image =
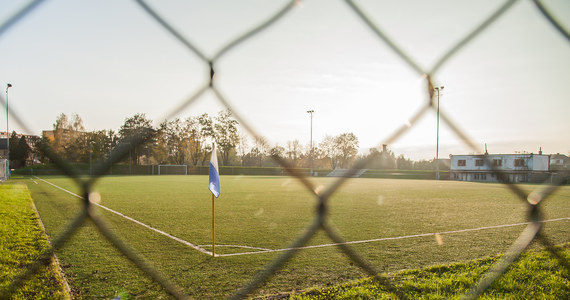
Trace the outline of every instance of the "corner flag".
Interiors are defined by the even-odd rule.
[[[221,188],[220,183],[217,156],[215,144],[213,144],[212,154],[211,156],[209,172],[209,189],[216,198],[218,198],[221,192]]]

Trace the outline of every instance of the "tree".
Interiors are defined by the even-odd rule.
[[[362,158],[369,160],[369,167],[373,169],[397,169],[397,161],[395,156],[393,152],[387,148],[387,145],[383,145],[382,151],[380,151],[376,148],[370,148],[369,154]]]
[[[255,166],[262,167],[263,163],[266,159],[269,146],[269,143],[263,138],[258,138],[254,140],[255,144],[249,152],[243,159],[245,166]]]
[[[151,142],[156,132],[152,126],[152,121],[146,118],[146,114],[137,113],[132,117],[126,118],[124,123],[119,130],[119,139],[121,143],[128,143],[131,150],[130,153],[135,157],[135,164],[139,164],[139,157],[145,155],[145,151],[147,148],[147,144]]]
[[[214,127],[212,119],[207,113],[201,114],[203,115],[198,116],[197,120],[200,127],[200,132],[203,137],[208,138],[213,140],[215,136]]]
[[[318,147],[320,148],[323,158],[327,158],[330,162],[330,166],[332,169],[336,169],[338,165],[340,153],[339,149],[336,146],[335,138],[331,136],[328,135],[327,134],[321,143],[320,142]]]
[[[435,159],[431,160],[420,160],[416,162],[414,162],[414,169],[419,170],[434,170],[435,166]]]
[[[181,164],[185,163],[186,148],[187,144],[185,141],[187,134],[184,129],[182,121],[178,118],[171,121],[165,121],[159,125],[158,136],[158,141],[159,147],[164,155],[161,157],[160,161],[172,164]]]
[[[184,131],[186,134],[184,138],[187,143],[186,151],[188,152],[188,158],[192,165],[198,165],[198,162],[205,158],[204,148],[206,137],[202,133],[200,125],[199,117],[190,117],[185,120],[184,125]]]
[[[272,157],[284,158],[285,148],[281,146],[277,145],[269,149],[269,155]],[[277,164],[275,160],[274,159],[270,159],[268,162],[268,165],[271,166],[277,166]]]
[[[237,153],[240,158],[241,167],[246,165],[246,153],[248,146],[248,140],[246,135],[240,134],[239,138],[239,142],[237,148],[236,146]]]
[[[352,133],[344,133],[334,138],[334,144],[338,151],[337,153],[339,162],[341,168],[348,168],[350,163],[355,159],[358,152],[359,142],[357,137]]]
[[[65,159],[73,161],[79,161],[84,150],[78,146],[77,141],[85,132],[82,119],[77,114],[73,114],[71,120],[63,113],[56,118],[56,121],[53,125],[54,139],[52,145],[53,149]]]
[[[397,168],[401,170],[412,170],[413,168],[413,163],[410,159],[406,159],[403,154],[401,154],[397,157],[396,162]]]
[[[230,117],[232,116],[231,110],[227,109],[228,110],[220,111],[215,118],[216,122],[214,125],[214,136],[216,143],[220,149],[223,165],[228,165],[230,156],[232,152],[236,147],[239,142],[239,137],[237,127],[238,121]]]
[[[200,127],[199,133],[203,139],[204,143],[202,150],[205,153],[211,153],[212,149],[211,144],[214,140],[215,136],[213,122],[211,117],[206,113],[205,113],[197,117],[198,123]],[[201,160],[201,165],[204,165],[208,158],[207,155],[202,155]]]
[[[302,146],[298,140],[293,140],[295,141],[288,141],[286,146],[285,153],[286,156],[289,160],[294,166],[298,166],[299,160],[302,154]]]
[[[18,138],[15,132],[13,132],[10,141],[10,166],[14,168],[18,168],[25,167],[28,159],[31,153],[31,149],[26,140],[25,136]]]
[[[53,125],[53,133],[54,131],[53,139],[54,137],[53,144],[53,148],[57,153],[64,154],[64,148],[67,144],[67,142],[64,138],[65,134],[70,128],[69,122],[67,116],[63,113],[56,118],[56,122]]]
[[[35,146],[33,149],[33,155],[41,162],[45,164],[50,162],[44,150],[45,148],[51,147],[51,141],[45,136],[43,136],[35,142]]]
[[[81,150],[81,161],[87,163],[91,160],[92,161],[98,161],[108,157],[109,153],[113,148],[116,143],[117,137],[112,130],[102,130],[98,131],[87,132],[81,137],[77,140],[77,144],[78,144]]]

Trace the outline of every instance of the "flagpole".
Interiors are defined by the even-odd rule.
[[[215,257],[215,219],[214,206],[214,196],[212,193],[212,256]]]
[[[208,187],[212,194],[212,256],[215,257],[215,199],[220,195],[221,191],[218,166],[215,143],[212,146],[212,153],[210,163],[209,178],[209,182]]]

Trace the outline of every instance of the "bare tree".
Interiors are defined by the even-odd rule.
[[[216,122],[214,125],[214,135],[216,143],[220,149],[223,165],[228,165],[230,156],[232,152],[236,147],[239,142],[239,137],[237,129],[237,120],[233,119],[230,109],[219,112],[215,118]]]
[[[337,168],[340,154],[339,150],[336,146],[335,138],[331,136],[327,135],[319,145],[322,155],[330,161],[330,167],[333,169]]]
[[[349,167],[350,163],[354,161],[358,152],[359,142],[357,137],[352,133],[344,133],[334,138],[334,144],[338,151],[338,155],[339,159],[340,167],[345,168]]]
[[[293,165],[297,166],[299,162],[299,160],[302,154],[303,148],[299,140],[296,140],[292,141],[288,141],[286,146],[285,153],[285,154],[289,160],[293,163]]]

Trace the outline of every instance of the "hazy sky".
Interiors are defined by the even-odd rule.
[[[234,48],[217,60],[215,84],[239,114],[248,120],[258,133],[283,146],[289,141],[297,139],[304,144],[309,144],[310,119],[307,110],[314,109],[313,136],[317,143],[327,136],[351,131],[359,137],[361,153],[380,144],[412,117],[427,102],[425,78],[410,67],[370,30],[343,1],[303,0],[274,25]],[[206,84],[209,77],[208,66],[163,29],[133,1],[119,0],[48,0],[0,37],[0,84],[3,98],[7,82],[14,84],[9,91],[10,104],[34,135],[50,128],[60,113],[79,114],[87,130],[118,129],[127,117],[143,112],[155,122]],[[537,152],[540,146],[545,153],[570,153],[570,45],[540,14],[531,1],[519,1],[510,10],[444,64],[433,77],[436,84],[445,86],[440,99],[442,111],[482,149],[487,142],[490,153]],[[442,55],[501,5],[503,1],[361,1],[357,2],[383,31],[423,69],[429,70]],[[282,7],[283,1],[229,1],[152,1],[148,2],[206,56],[211,57],[223,46]],[[430,110],[407,132],[390,146],[396,153],[415,159],[435,157],[436,113]],[[440,157],[471,152],[442,121],[440,125]],[[214,114],[223,107],[209,91],[177,116],[184,118],[205,113]],[[570,0],[543,1],[565,27],[570,31]],[[0,24],[28,1],[0,0]],[[5,114],[0,114],[0,130],[5,131]],[[11,122],[10,129],[22,130]]]

